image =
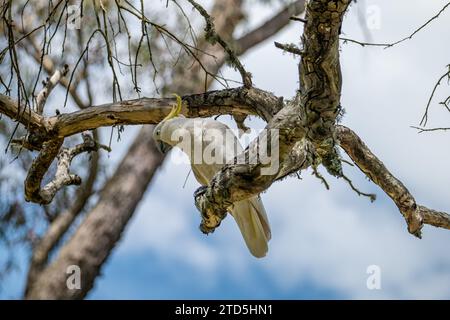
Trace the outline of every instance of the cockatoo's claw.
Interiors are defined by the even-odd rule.
[[[201,186],[196,190],[194,192],[194,197],[196,201],[197,199],[197,198],[201,196],[206,192],[207,188],[207,186]]]

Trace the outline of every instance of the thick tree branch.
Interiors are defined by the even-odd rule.
[[[56,194],[62,187],[70,185],[77,185],[81,184],[81,177],[70,173],[70,166],[73,159],[81,153],[97,151],[101,148],[109,151],[108,147],[101,145],[94,141],[88,133],[83,135],[83,143],[77,145],[71,148],[64,148],[60,149],[64,140],[57,138],[44,142],[42,150],[32,164],[25,181],[25,200],[41,204],[49,204],[53,199]],[[45,174],[49,167],[55,157],[57,157],[57,168],[54,178],[41,189],[41,184]]]
[[[141,99],[124,101],[114,104],[109,104],[96,107],[92,107],[69,114],[63,114],[48,121],[54,124],[52,128],[59,136],[69,136],[79,132],[103,126],[121,125],[128,124],[157,124],[168,114],[175,103],[175,98],[143,98]],[[182,109],[182,114],[188,117],[207,117],[219,114],[247,114],[259,115],[264,118],[273,113],[273,109],[277,107],[280,103],[273,95],[258,89],[235,88],[216,91],[212,91],[200,94],[184,96],[182,97],[185,108]]]
[[[426,224],[428,224],[437,227],[448,229],[450,230],[450,217],[449,213],[441,212],[419,205],[418,209],[423,217],[425,225]]]
[[[307,22],[302,38],[303,49],[301,61],[299,65],[300,87],[303,120],[303,124],[307,131],[306,135],[313,143],[322,163],[330,174],[337,176],[343,174],[339,158],[335,148],[334,133],[334,126],[336,122],[336,118],[340,111],[340,100],[342,80],[339,57],[339,36],[343,18],[350,1],[336,1],[316,0],[308,2],[305,18]]]
[[[38,203],[46,204],[50,203],[54,195],[48,185],[41,189],[41,183],[52,162],[58,154],[63,143],[64,139],[60,138],[57,138],[43,142],[42,149],[37,157],[33,161],[26,178],[25,183],[25,201],[32,201]]]
[[[422,224],[424,223],[439,227],[450,229],[450,215],[432,210],[422,206],[418,206],[413,196],[400,180],[398,180],[370,150],[360,138],[349,128],[342,126],[337,126],[336,133],[341,146],[359,168],[391,198],[397,206],[407,222],[409,232],[419,237],[421,236],[421,232]]]
[[[20,106],[8,96],[0,94],[0,113],[23,124],[24,126],[33,130],[43,130],[45,126],[44,125],[44,117],[35,112],[28,106]]]
[[[47,136],[40,139],[62,138],[93,129],[106,126],[122,125],[157,124],[168,114],[175,102],[175,98],[143,98],[132,100],[127,100],[116,103],[94,106],[70,113],[49,117],[43,117],[28,108],[25,114],[28,116],[21,116],[16,104],[8,97],[0,94],[0,112],[15,120],[19,121],[25,126],[37,127],[46,131]],[[235,88],[208,92],[200,94],[183,96],[184,107],[181,113],[188,117],[207,117],[222,114],[234,114],[257,115],[265,119],[270,118],[282,105],[282,100],[269,93],[259,89]]]

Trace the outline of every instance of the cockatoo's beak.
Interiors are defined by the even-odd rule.
[[[159,140],[157,144],[157,146],[159,150],[162,154],[165,154],[171,150],[172,146],[160,140]]]

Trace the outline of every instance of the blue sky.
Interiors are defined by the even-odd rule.
[[[247,299],[309,299],[450,298],[450,255],[448,251],[450,232],[426,226],[423,239],[419,240],[408,234],[404,221],[394,204],[355,168],[345,167],[347,173],[361,190],[378,194],[374,203],[356,195],[344,181],[326,177],[331,186],[330,192],[308,171],[302,173],[302,180],[291,178],[275,184],[262,196],[272,227],[272,237],[267,258],[257,260],[249,254],[232,218],[228,217],[215,233],[207,237],[198,230],[200,219],[191,195],[198,186],[192,175],[183,189],[188,166],[167,161],[153,182],[121,240],[108,261],[88,298],[95,299],[214,299],[218,298]],[[365,48],[350,44],[342,45],[342,67],[344,80],[342,102],[347,112],[342,123],[353,128],[396,176],[406,184],[419,203],[440,210],[450,210],[449,190],[450,166],[449,134],[419,134],[409,126],[418,124],[434,84],[449,62],[450,43],[441,39],[450,22],[450,11],[446,13],[411,40],[391,49]],[[244,56],[243,62],[253,74],[255,85],[288,98],[292,96],[297,86],[297,60],[273,47],[272,41],[297,42],[300,34],[298,24],[293,24],[277,36]],[[366,8],[379,13],[379,27],[370,30],[374,42],[392,42],[407,35],[437,12],[447,2],[410,0],[387,2],[366,0]],[[2,298],[18,297],[23,284],[26,260],[21,253],[22,271],[13,274],[3,283]],[[343,29],[346,37],[364,40],[356,13],[356,7],[352,7],[346,18]],[[111,155],[111,171],[139,128],[130,127]],[[376,264],[381,270],[381,290],[367,290],[367,268]],[[450,114],[443,112],[435,102],[431,110],[430,127],[448,124]],[[248,28],[270,14],[269,8],[259,8],[253,11]],[[258,127],[263,123],[252,119],[247,124]],[[225,69],[225,76],[238,78],[231,70]],[[449,89],[444,86],[438,96],[448,95]]]

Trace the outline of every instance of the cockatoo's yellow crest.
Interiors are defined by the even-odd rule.
[[[177,103],[173,107],[169,114],[162,120],[162,122],[178,116],[180,114],[182,107],[182,99],[178,94],[174,93],[172,94],[176,97]]]

